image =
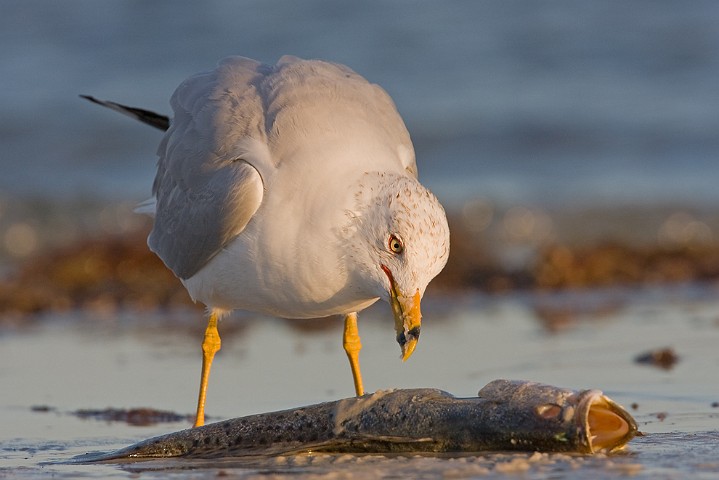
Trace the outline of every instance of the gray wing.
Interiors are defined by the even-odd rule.
[[[272,75],[258,85],[266,104],[267,129],[270,145],[288,144],[277,140],[280,134],[287,140],[288,132],[297,132],[298,138],[305,139],[314,136],[323,136],[328,132],[339,132],[349,138],[362,139],[377,144],[383,144],[397,152],[397,159],[408,174],[418,177],[414,151],[408,131],[392,100],[385,90],[362,77],[346,66],[319,60],[304,60],[290,56],[284,56],[278,62]]]
[[[310,136],[323,137],[325,131],[343,128],[347,135],[358,135],[348,125],[360,125],[360,131],[368,132],[369,141],[383,142],[394,149],[402,147],[398,157],[403,168],[412,176],[417,174],[414,152],[408,133],[390,97],[379,87],[372,84],[346,67],[321,61],[305,61],[292,57],[284,57],[273,67],[240,56],[223,59],[215,70],[191,77],[178,87],[171,100],[174,116],[158,151],[158,172],[152,189],[156,199],[155,224],[148,241],[150,247],[179,278],[186,279],[192,276],[244,229],[262,202],[264,185],[283,160],[292,156],[293,142],[307,141]],[[319,168],[319,164],[311,164],[307,168]]]
[[[152,188],[156,201],[154,227],[148,239],[149,246],[179,278],[186,279],[192,276],[244,229],[261,204],[263,196],[263,180],[253,161],[264,153],[247,147],[247,138],[265,143],[263,107],[255,85],[266,73],[267,67],[248,59],[236,57],[224,60],[216,70],[191,77],[178,87],[171,100],[174,114],[170,127],[158,149],[158,171]]]

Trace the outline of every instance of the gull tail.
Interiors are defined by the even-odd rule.
[[[88,95],[81,95],[79,96],[92,102],[128,116],[149,125],[164,131],[166,131],[169,127],[170,122],[169,117],[147,110],[123,105],[109,101],[100,100]]]

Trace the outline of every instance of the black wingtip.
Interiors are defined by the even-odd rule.
[[[105,107],[131,117],[143,123],[147,124],[163,131],[165,131],[169,128],[170,122],[169,117],[147,110],[139,108],[126,106],[115,102],[101,100],[89,95],[81,94],[78,96],[91,102]]]
[[[83,98],[92,102],[100,104],[99,100],[96,99],[96,98],[89,95],[79,94],[79,97]]]

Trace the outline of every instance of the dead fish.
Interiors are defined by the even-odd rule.
[[[627,411],[597,390],[574,391],[527,381],[495,380],[480,390],[476,398],[459,398],[438,389],[398,389],[276,412],[253,415],[219,422],[153,438],[111,453],[82,455],[75,460],[90,462],[175,457],[210,458],[293,454],[311,452],[354,453],[461,453],[504,450],[593,453],[615,451],[627,444],[637,433],[636,422]]]

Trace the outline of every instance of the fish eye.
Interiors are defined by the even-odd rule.
[[[392,233],[389,238],[388,247],[391,252],[397,254],[401,254],[404,250],[404,246],[402,241],[399,237]]]

